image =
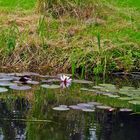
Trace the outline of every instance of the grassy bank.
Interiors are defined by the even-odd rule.
[[[1,11],[0,18],[0,58],[1,58],[0,65],[5,68],[5,67],[16,68],[21,71],[26,70],[36,70],[47,71],[51,73],[68,72],[78,73],[82,76],[90,74],[96,74],[94,75],[109,73],[115,71],[125,71],[127,72],[140,70],[140,23],[140,6],[138,6],[139,1],[135,3],[130,0],[126,3],[123,1],[102,0],[98,1],[96,0],[92,1],[90,0],[82,2],[78,1],[69,3],[61,1],[61,3],[56,2],[43,4],[43,6],[38,0],[39,5],[32,0],[28,1],[23,0],[19,2],[16,0],[10,3],[6,1],[2,0],[0,2]]]

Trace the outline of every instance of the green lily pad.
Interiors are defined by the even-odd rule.
[[[16,85],[12,85],[8,88],[15,90],[28,90],[32,88],[29,86],[20,86]]]
[[[104,87],[100,89],[103,91],[110,92],[114,92],[114,93],[118,92],[118,89],[116,89],[115,85],[109,84],[99,84],[99,86]]]
[[[120,100],[129,101],[133,99],[130,97],[121,97],[119,98]]]
[[[96,106],[97,109],[106,110],[108,110],[112,108],[113,107],[108,106],[104,106],[100,105],[101,106]]]
[[[121,96],[110,94],[106,94],[108,97],[113,98],[119,98]]]
[[[5,92],[9,91],[8,90],[8,89],[0,87],[0,93]]]
[[[129,101],[130,104],[136,105],[140,105],[140,101],[136,100],[132,100],[134,101]]]
[[[82,80],[75,80],[77,79],[73,80],[72,82],[82,84],[92,84],[93,82],[92,81]]]
[[[124,108],[119,109],[120,112],[132,112],[132,109]]]
[[[94,92],[95,94],[96,90],[87,88],[82,88],[79,90],[83,91]]]
[[[66,111],[70,110],[70,109],[66,107],[62,107],[60,106],[58,107],[54,107],[53,110],[60,111]]]
[[[36,85],[40,83],[37,81],[28,81],[26,82],[27,84]]]
[[[17,85],[15,83],[9,82],[0,82],[0,86],[8,86]]]
[[[104,88],[105,87],[99,86],[93,86],[93,90],[94,89],[100,90]]]
[[[41,87],[49,89],[56,89],[60,88],[60,85],[56,85],[52,84],[54,85],[43,84],[42,86],[41,84]]]
[[[84,108],[86,109],[82,109],[82,111],[87,112],[95,112],[95,110],[94,109],[90,109]]]

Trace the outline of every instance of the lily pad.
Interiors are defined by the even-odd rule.
[[[120,112],[132,112],[132,109],[124,108],[119,109]]]
[[[114,92],[114,93],[118,92],[118,89],[116,89],[115,85],[109,84],[99,84],[99,86],[104,87],[100,89],[100,90],[108,92]]]
[[[122,97],[118,98],[118,99],[126,101],[129,101],[133,99],[130,97]]]
[[[113,107],[107,106],[103,106],[99,105],[101,106],[96,106],[97,109],[106,110],[108,110],[112,108]]]
[[[12,81],[14,79],[11,77],[2,77],[4,78],[0,78],[0,81]]]
[[[15,83],[9,82],[0,82],[0,86],[8,86],[17,85]]]
[[[60,111],[66,111],[71,110],[69,108],[61,106],[57,107],[54,107],[53,110]]]
[[[8,89],[0,87],[0,93],[5,92],[9,91],[8,90]]]
[[[108,97],[113,98],[119,98],[121,96],[110,94],[106,94]]]
[[[133,101],[129,101],[130,104],[136,105],[140,105],[140,101],[134,100]]]
[[[80,103],[76,105],[82,107],[87,108],[91,108],[95,106],[92,104],[83,103]]]
[[[52,84],[54,85],[43,84],[42,86],[41,84],[41,87],[49,89],[56,89],[61,88],[60,85],[56,85]]]
[[[87,112],[95,112],[95,110],[93,109],[82,109],[82,111]]]
[[[93,82],[92,81],[82,80],[75,80],[77,79],[73,80],[72,82],[82,84],[92,84]]]
[[[39,82],[37,81],[28,81],[25,83],[35,85],[39,84]]]
[[[79,110],[86,109],[82,107],[77,105],[70,105],[69,108],[76,110]]]
[[[60,79],[49,79],[47,80],[42,80],[43,83],[47,83],[56,82],[60,82]]]
[[[93,90],[94,89],[100,90],[104,88],[105,87],[99,86],[93,86]]]
[[[13,85],[9,87],[10,89],[17,90],[28,90],[32,88],[29,86],[23,86]]]
[[[81,88],[80,90],[82,91],[93,92],[94,92],[95,94],[96,90],[87,88]]]

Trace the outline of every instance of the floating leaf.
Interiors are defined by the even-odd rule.
[[[60,88],[60,85],[53,85],[55,84],[51,85],[46,84],[42,85],[41,86],[41,87],[49,89],[55,89]]]
[[[14,79],[11,77],[12,78],[8,77],[2,77],[4,78],[0,78],[0,81],[12,81]]]
[[[112,108],[113,107],[107,106],[103,106],[99,105],[101,106],[96,106],[97,109],[108,110]]]
[[[42,80],[43,83],[47,83],[56,82],[60,82],[60,79],[49,79],[47,80]]]
[[[91,108],[95,106],[92,104],[83,103],[80,103],[76,105],[82,107],[87,108]]]
[[[0,93],[3,92],[7,92],[8,90],[8,89],[0,87]]]
[[[39,82],[37,81],[28,81],[25,83],[35,85],[39,84]]]
[[[71,82],[82,84],[92,84],[93,82],[92,81],[82,80],[74,80]]]
[[[15,83],[9,82],[0,82],[0,86],[8,86],[17,85]]]
[[[126,101],[132,100],[132,98],[130,97],[122,97],[118,98],[118,99]]]
[[[87,88],[82,88],[79,90],[83,91],[94,92],[95,94],[96,90]]]
[[[86,109],[82,107],[77,105],[70,105],[69,108],[76,110],[79,110]]]
[[[105,87],[99,86],[93,86],[93,90],[94,89],[100,90],[104,88]]]
[[[105,87],[100,89],[100,90],[108,92],[116,92],[114,93],[118,92],[118,91],[115,86],[116,85],[108,84],[99,84],[99,86]]]
[[[10,88],[14,90],[28,90],[32,88],[29,86],[23,86],[13,85],[8,88]]]
[[[109,94],[105,94],[109,97],[112,98],[119,98],[121,96]]]
[[[120,112],[132,112],[132,109],[124,108],[119,109]]]
[[[140,101],[134,100],[133,101],[129,101],[130,104],[136,105],[140,105]]]
[[[95,112],[95,110],[93,109],[82,109],[82,111],[87,112]]]
[[[54,107],[53,110],[60,111],[66,111],[71,110],[69,108],[60,106],[58,107]]]

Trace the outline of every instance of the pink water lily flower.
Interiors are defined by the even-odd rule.
[[[63,88],[68,87],[71,85],[72,79],[69,77],[65,75],[63,75],[60,77],[61,83],[61,85]]]

